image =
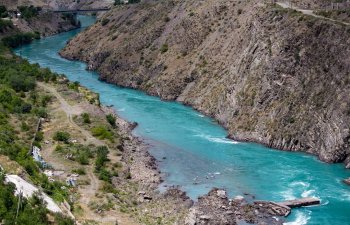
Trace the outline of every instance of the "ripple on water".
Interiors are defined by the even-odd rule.
[[[201,134],[197,134],[199,135],[195,135],[193,136],[200,137],[207,140],[211,142],[217,143],[230,144],[238,144],[239,142],[234,141],[227,138],[221,137],[216,137],[209,135]]]
[[[287,222],[282,224],[285,225],[306,225],[310,219],[311,217],[311,213],[310,211],[304,212],[297,211],[295,215],[295,220],[293,221]]]

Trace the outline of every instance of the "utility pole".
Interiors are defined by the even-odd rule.
[[[22,191],[19,190],[19,195],[18,196],[19,200],[18,198],[18,203],[16,215],[15,220],[15,224],[17,224],[17,219],[19,212],[20,206],[21,208],[21,203]]]

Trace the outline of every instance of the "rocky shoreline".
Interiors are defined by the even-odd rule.
[[[232,225],[239,224],[240,220],[249,223],[259,224],[282,225],[283,223],[285,214],[278,211],[283,209],[276,210],[276,206],[271,204],[264,204],[250,203],[242,196],[238,196],[233,199],[229,199],[226,191],[222,189],[214,188],[207,194],[198,198],[198,201],[194,201],[187,196],[185,192],[181,190],[181,187],[170,187],[163,193],[159,192],[158,187],[163,182],[161,170],[159,170],[157,161],[148,151],[149,147],[142,139],[131,134],[137,124],[127,122],[119,117],[111,107],[102,106],[102,109],[105,114],[113,113],[116,117],[118,126],[123,135],[123,142],[120,148],[122,152],[122,160],[127,167],[124,169],[124,173],[130,173],[132,182],[136,182],[139,185],[132,198],[135,198],[140,208],[147,211],[164,216],[169,215],[175,216],[176,224],[184,224],[188,225],[203,224],[225,224]],[[117,187],[125,187],[125,183],[130,182],[120,177],[114,177],[113,184]],[[157,207],[157,211],[149,205],[157,205],[164,206],[165,203],[168,207]]]

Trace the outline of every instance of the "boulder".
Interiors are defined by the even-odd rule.
[[[345,184],[350,185],[350,178],[346,179],[343,180],[343,181]]]

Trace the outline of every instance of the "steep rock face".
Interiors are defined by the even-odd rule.
[[[50,36],[58,33],[65,32],[70,30],[79,28],[81,26],[72,15],[65,15],[58,13],[46,12],[42,12],[37,16],[26,20],[24,19],[17,19],[13,22],[18,29],[22,32],[39,32],[43,36]]]
[[[141,4],[118,7],[108,13],[96,24],[73,39],[61,53],[65,58],[82,60],[88,63],[89,69],[98,70],[103,80],[123,86],[141,89],[153,95],[157,95],[166,100],[176,100],[189,105],[215,118],[228,129],[230,137],[238,140],[258,142],[279,149],[306,152],[317,155],[322,160],[328,162],[343,162],[350,153],[349,107],[350,99],[350,28],[283,9],[273,5],[265,5],[258,1],[213,0],[199,1],[174,0],[170,1],[147,1]]]
[[[295,5],[302,8],[309,9],[326,9],[331,7],[332,3],[338,2],[337,1],[330,0],[306,0],[308,1],[302,0],[296,0],[292,1],[294,5]],[[345,3],[346,0],[344,0]],[[339,2],[341,2],[342,1],[338,1]]]
[[[12,10],[16,10],[18,5],[19,6],[29,6],[31,5],[39,7],[47,8],[47,7],[55,9],[66,8],[76,9],[77,8],[97,8],[109,6],[113,4],[114,0],[0,0],[0,5],[5,5],[8,9]]]

